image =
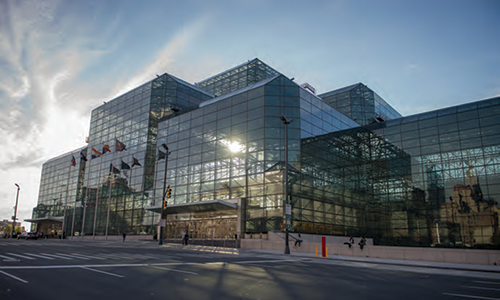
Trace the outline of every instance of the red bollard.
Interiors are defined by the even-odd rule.
[[[322,257],[326,257],[326,237],[322,237]]]

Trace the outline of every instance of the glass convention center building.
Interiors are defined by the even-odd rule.
[[[192,240],[237,240],[249,233],[279,232],[288,227],[291,232],[343,236],[366,236],[378,245],[477,247],[500,248],[499,218],[500,176],[500,97],[404,117],[362,82],[318,95],[310,84],[298,84],[257,58],[197,83],[189,83],[166,73],[92,110],[88,140],[82,147],[53,158],[43,164],[38,203],[32,213],[32,230],[56,235],[104,237],[126,234],[158,236],[159,224],[166,225],[161,234],[164,240],[177,239],[187,230]],[[285,205],[291,202],[291,217],[285,219]]]

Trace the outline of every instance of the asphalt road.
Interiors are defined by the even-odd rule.
[[[27,240],[0,239],[0,299],[28,300],[33,299],[93,299],[231,299],[368,299],[372,300],[403,299],[465,299],[500,300],[500,274],[407,267],[354,262],[346,262],[323,259],[269,254],[253,251],[231,254],[196,251],[185,248],[159,246],[154,242],[89,241]]]

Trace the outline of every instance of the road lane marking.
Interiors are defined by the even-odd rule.
[[[12,253],[5,253],[7,254],[15,256],[22,258],[25,258],[31,260],[35,260],[35,258],[31,257],[18,254]]]
[[[473,286],[464,286],[467,288],[476,289],[491,290],[496,291],[500,291],[500,289],[496,288],[479,287]]]
[[[70,258],[56,255],[52,254],[42,253],[40,254],[45,255],[51,257],[59,258],[67,260],[71,260],[74,258]]]
[[[467,298],[477,299],[486,300],[500,300],[500,298],[494,298],[486,297],[471,295],[456,294],[448,293],[443,293],[443,295],[453,296]]]
[[[0,266],[0,270],[15,269],[47,269],[70,268],[80,268],[85,267],[89,268],[112,267],[133,267],[156,266],[170,266],[193,265],[208,265],[221,264],[225,265],[243,263],[252,263],[252,261],[234,262],[203,262],[199,263],[195,262],[180,262],[158,263],[148,263],[126,264],[100,264],[78,265],[56,265],[34,266]],[[295,260],[267,260],[266,263],[278,263],[286,261],[297,261]],[[261,261],[253,261],[253,263],[259,262]]]
[[[22,254],[29,255],[45,259],[53,260],[54,258],[46,256],[38,255],[39,254],[28,253],[24,253]]]
[[[135,257],[126,256],[131,254],[120,253],[117,253],[115,254],[101,254],[110,257],[112,259],[138,259]]]
[[[496,282],[482,281],[472,281],[476,283],[492,284],[500,285],[500,282]]]
[[[254,261],[250,261],[232,262],[235,264],[252,264],[269,263],[274,263],[285,262],[289,262],[294,261],[292,262],[296,262],[299,260],[291,259],[285,259],[281,260],[268,260]]]
[[[0,272],[1,273],[12,278],[22,282],[24,283],[28,283],[28,281],[26,281],[20,278],[5,272],[1,271]]]
[[[68,258],[73,258],[74,260],[74,258],[78,259],[89,260],[88,258],[80,257],[72,255],[61,253],[55,253],[56,255],[70,257]]]
[[[125,276],[120,275],[108,272],[103,271],[90,268],[86,267],[83,267],[83,266],[79,268],[83,269],[88,270],[104,274],[117,277],[124,278]]]
[[[14,258],[6,256],[0,255],[0,257],[4,258],[4,261],[19,261],[19,259]]]
[[[82,257],[82,259],[95,259],[102,260],[105,258],[93,256],[88,255],[84,255],[76,253],[71,253],[72,256],[74,256],[78,258],[78,257]]]
[[[149,266],[152,268],[164,270],[173,271],[177,272],[190,274],[194,275],[198,275],[198,273],[187,271],[178,270],[176,269],[166,268],[155,266]]]

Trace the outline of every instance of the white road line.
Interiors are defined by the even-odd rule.
[[[4,258],[5,260],[16,261],[20,261],[18,259],[6,256],[0,255],[0,257]]]
[[[447,293],[443,293],[443,295],[453,296],[467,298],[477,299],[488,300],[500,300],[500,298],[494,298],[486,297],[471,295],[455,294]]]
[[[90,268],[86,267],[85,267],[81,266],[83,267],[79,267],[83,269],[92,271],[108,275],[117,277],[124,278],[125,276],[120,275],[108,272],[103,271]]]
[[[59,258],[67,260],[71,260],[74,258],[70,258],[56,255],[52,254],[42,253],[41,254],[52,257]]]
[[[293,261],[295,262],[299,260],[292,259],[285,259],[283,260],[270,260],[254,261],[250,261],[232,262],[235,264],[250,264],[273,263],[288,262]]]
[[[126,257],[128,256],[123,256],[120,254],[103,254],[103,256],[106,256],[112,259],[134,259],[136,258]]]
[[[72,256],[80,257],[89,259],[96,259],[101,260],[105,258],[98,257],[87,255],[80,254],[76,253],[71,253]]]
[[[31,257],[18,254],[12,253],[5,253],[7,254],[15,256],[22,258],[25,258],[31,260],[35,260],[35,258]]]
[[[489,284],[493,284],[500,285],[500,282],[496,282],[482,281],[474,281],[472,282],[478,283]]]
[[[100,256],[106,259],[120,259],[120,257],[118,256],[113,255],[109,254],[97,254]]]
[[[1,273],[12,278],[22,282],[24,283],[28,283],[28,281],[26,281],[20,278],[5,272],[1,271],[0,272]]]
[[[71,255],[81,256],[90,258],[99,259],[106,259],[104,258],[99,256],[91,255],[86,255],[85,253],[85,255],[77,253],[71,253]]]
[[[496,288],[479,287],[474,286],[465,286],[466,288],[477,289],[487,290],[500,291],[500,289]]]
[[[64,256],[72,258],[82,259],[85,260],[89,260],[89,258],[80,257],[72,255],[61,253],[54,253],[57,255]]]
[[[168,268],[164,268],[156,266],[149,266],[152,268],[165,270],[177,272],[190,274],[194,275],[198,275],[198,273],[188,271],[184,271],[175,269]]]
[[[46,256],[44,256],[36,254],[30,253],[23,253],[23,254],[37,257],[45,259],[53,260],[54,258]]]

